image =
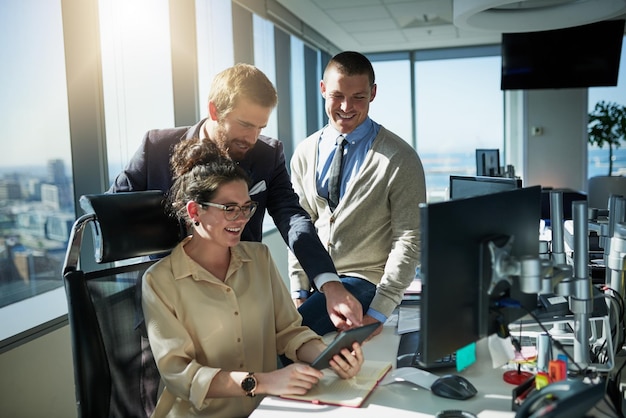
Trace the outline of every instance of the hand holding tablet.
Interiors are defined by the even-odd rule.
[[[311,366],[319,370],[330,367],[329,361],[334,355],[339,354],[343,348],[352,349],[352,343],[357,342],[360,344],[376,329],[381,325],[378,321],[377,323],[370,324],[360,327],[347,330],[339,333],[337,336],[328,346],[311,364]]]

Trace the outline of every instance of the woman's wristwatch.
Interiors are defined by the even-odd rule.
[[[257,381],[255,375],[254,377],[254,372],[249,372],[244,378],[241,382],[241,386],[247,396],[251,397],[255,397],[255,393],[254,393],[257,387]]]

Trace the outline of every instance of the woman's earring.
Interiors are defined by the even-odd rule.
[[[200,224],[200,222],[196,220],[195,222],[194,220],[194,224],[195,226],[199,226]]]

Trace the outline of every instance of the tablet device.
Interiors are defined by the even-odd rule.
[[[380,326],[380,322],[366,325],[361,327],[355,328],[340,332],[337,336],[328,346],[311,364],[311,366],[319,370],[330,367],[329,360],[336,354],[340,354],[340,351],[344,348],[351,349],[354,342],[362,343],[372,332]]]

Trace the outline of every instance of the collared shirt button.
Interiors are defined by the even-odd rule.
[[[231,288],[226,288],[226,292],[230,292],[231,290]]]
[[[237,341],[238,343],[241,342],[241,338],[237,338]]]
[[[239,314],[238,310],[237,312],[236,310],[234,313],[235,316],[238,316]]]

